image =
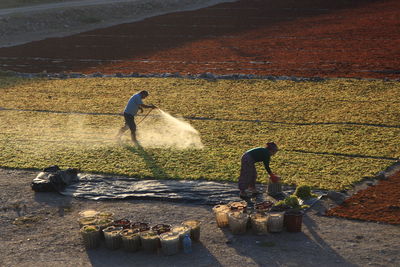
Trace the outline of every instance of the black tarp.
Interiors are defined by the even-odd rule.
[[[237,183],[228,183],[208,181],[190,180],[164,180],[142,179],[119,177],[112,177],[100,175],[87,174],[85,175],[80,175],[80,182],[75,184],[70,185],[60,192],[64,195],[95,200],[118,199],[124,199],[128,198],[137,199],[160,200],[212,205],[226,202],[239,200],[238,193]]]
[[[79,174],[79,182],[68,186],[59,193],[68,196],[93,200],[130,199],[155,200],[188,203],[204,205],[213,205],[235,201],[240,201],[237,183],[229,182],[222,182],[198,180],[166,180],[142,179],[112,176],[89,174]],[[275,199],[281,199],[294,193],[295,187],[285,186],[284,190],[281,197]],[[311,199],[303,203],[312,206],[325,192],[312,190],[320,197]],[[261,194],[255,199],[247,200],[251,203],[264,201],[265,194]],[[257,184],[258,191],[264,191],[266,187],[262,184]]]

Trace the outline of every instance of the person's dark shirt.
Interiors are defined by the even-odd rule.
[[[270,160],[271,154],[270,156],[270,151],[266,148],[261,147],[257,147],[249,150],[245,153],[249,153],[255,162],[263,162],[266,170],[270,175],[272,172],[269,166]]]

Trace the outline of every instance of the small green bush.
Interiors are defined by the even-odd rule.
[[[299,202],[299,200],[296,195],[293,195],[286,197],[284,200],[278,201],[275,205],[276,208],[284,210],[293,209],[297,210],[301,208],[301,206]]]
[[[287,197],[286,197],[284,201],[286,205],[292,208],[292,209],[296,209],[300,208],[300,205],[298,197],[294,195],[292,195]]]
[[[317,195],[312,193],[311,191],[311,187],[307,185],[302,185],[297,187],[295,192],[294,195],[303,200],[306,200],[317,196]]]

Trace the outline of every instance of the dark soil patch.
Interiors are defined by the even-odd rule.
[[[393,224],[400,224],[400,171],[399,171],[387,180],[383,180],[376,184],[358,192],[346,200],[345,200],[343,204],[337,207],[330,209],[327,213],[327,215],[355,219]]]
[[[12,47],[0,49],[0,68],[27,73],[37,73],[45,71],[52,73],[67,72],[93,73],[100,72],[105,74],[122,73],[179,73],[183,75],[210,72],[216,74],[246,74],[309,77],[339,77],[400,78],[400,62],[397,56],[400,51],[400,31],[398,31],[400,2],[395,0],[381,1],[367,0],[345,1],[305,0],[295,1],[290,0],[272,1],[242,0],[232,3],[226,3],[194,11],[179,12],[155,17],[140,21],[87,32],[63,38],[53,38]]]

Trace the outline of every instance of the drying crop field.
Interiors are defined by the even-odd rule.
[[[8,36],[8,42],[0,39],[0,69],[5,69],[29,73],[37,73],[45,71],[49,73],[72,72],[89,73],[101,72],[110,74],[119,73],[178,73],[182,75],[210,72],[216,74],[240,74],[309,77],[340,77],[394,79],[399,77],[399,42],[398,19],[399,1],[347,0],[330,1],[318,0],[293,0],[271,1],[245,0],[222,3],[199,9],[182,12],[170,12],[164,15],[154,16],[138,21],[81,32],[61,38],[32,38],[37,41],[12,46],[8,44],[19,32],[53,32],[50,36],[59,37],[62,33],[114,18],[123,17],[133,19],[147,13],[150,9],[165,10],[163,1],[153,0],[150,4],[145,1],[134,1],[137,5],[110,4],[105,14],[104,7],[85,9],[77,11],[73,8],[51,13],[43,11],[37,15],[22,19],[18,16],[10,16],[0,21],[0,34]],[[169,0],[169,5],[180,2],[181,7],[188,3],[211,2],[190,0],[175,1]],[[1,47],[3,43],[8,43],[7,47]],[[24,23],[28,19],[30,23]]]
[[[307,184],[317,188],[342,190],[365,177],[374,175],[394,162],[400,155],[397,138],[400,134],[398,119],[400,115],[400,87],[398,82],[373,80],[335,79],[318,82],[307,82],[256,80],[218,80],[166,78],[126,78],[54,79],[24,79],[4,75],[0,80],[1,85],[0,114],[0,166],[11,168],[39,169],[55,164],[63,168],[78,168],[84,172],[104,173],[140,177],[236,181],[239,173],[241,155],[245,150],[257,146],[263,146],[266,141],[276,141],[282,150],[272,159],[271,168],[282,177],[284,182],[290,184]],[[189,123],[198,131],[204,148],[188,146],[184,149],[178,149],[154,140],[157,145],[147,144],[142,151],[131,145],[127,133],[121,146],[113,139],[123,121],[120,114],[131,94],[142,89],[151,92],[145,102],[154,104],[163,110]],[[158,116],[155,111],[139,125],[139,140],[142,128],[151,127],[152,117]],[[266,176],[260,164],[259,182],[266,182]]]

